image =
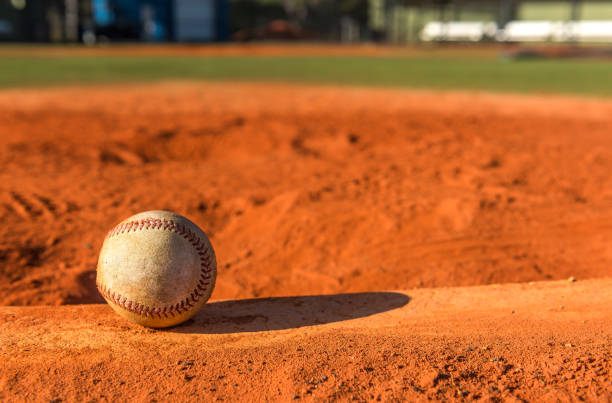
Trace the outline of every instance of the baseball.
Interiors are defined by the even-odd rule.
[[[99,256],[96,282],[99,291],[111,307],[120,315],[133,322],[149,327],[169,327],[183,322],[194,316],[209,298],[215,285],[216,275],[216,258],[212,247],[205,233],[195,224],[183,216],[167,211],[149,211],[134,215],[115,226],[106,236]]]

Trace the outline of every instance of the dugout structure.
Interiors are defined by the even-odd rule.
[[[413,42],[420,42],[423,29],[429,22],[471,22],[494,23],[501,29],[512,21],[542,21],[571,22],[612,20],[612,2],[607,0],[369,0],[369,24],[373,39],[394,43]]]

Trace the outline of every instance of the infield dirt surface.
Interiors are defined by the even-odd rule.
[[[0,95],[0,303],[0,345],[0,399],[116,400],[121,397],[150,400],[279,398],[283,399],[467,399],[588,400],[611,401],[612,285],[612,100],[291,85],[170,82],[142,85],[3,91]],[[218,258],[219,274],[212,300],[231,300],[213,303],[187,325],[163,331],[148,330],[122,321],[107,305],[53,306],[104,303],[95,286],[95,265],[104,234],[121,220],[139,211],[169,209],[190,218],[209,234]]]

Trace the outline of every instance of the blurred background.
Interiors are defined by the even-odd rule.
[[[591,43],[612,42],[612,2],[604,0],[289,0],[1,0],[0,5],[0,40],[19,42],[82,43],[90,45],[111,42],[205,42],[271,40],[314,40],[319,41],[408,43],[429,42],[516,42]]]

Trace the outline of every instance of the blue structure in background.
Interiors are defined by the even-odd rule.
[[[229,23],[229,5],[227,0],[216,0],[217,18],[217,41],[225,41],[229,40],[230,36]]]
[[[92,8],[92,18],[94,23],[96,35],[104,37],[111,41],[118,40],[170,41],[175,40],[185,40],[184,35],[178,36],[179,31],[184,33],[186,28],[194,33],[200,30],[207,35],[194,35],[186,40],[204,41],[223,40],[228,39],[228,7],[227,0],[91,0]],[[178,17],[187,15],[191,18]]]
[[[110,5],[110,0],[92,0],[92,15],[94,22],[97,26],[106,26],[110,25],[114,23],[115,17],[114,13]]]
[[[143,26],[142,35],[144,40],[153,41],[165,41],[173,39],[170,36],[172,25],[172,2],[165,0],[152,0],[144,1],[140,0],[140,18]]]

